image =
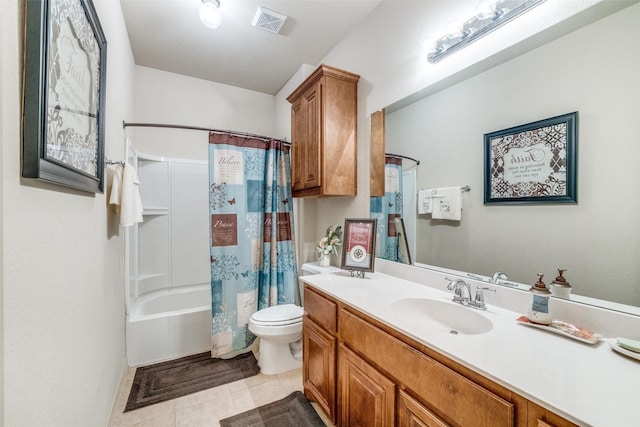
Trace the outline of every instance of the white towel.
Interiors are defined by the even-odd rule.
[[[433,207],[436,202],[436,200],[441,197],[437,194],[437,189],[422,189],[418,191],[418,214],[429,214],[433,212]]]
[[[435,200],[432,213],[432,219],[443,219],[457,221],[461,221],[462,207],[462,195],[461,186],[438,188],[436,193],[441,197]]]
[[[418,190],[418,214],[422,215],[434,212],[433,211],[433,196],[436,195],[436,190],[431,188],[426,190]]]
[[[116,167],[113,178],[110,196],[109,200],[109,204],[115,205],[116,213],[120,213],[121,194],[122,178],[123,172],[123,168],[119,163]]]
[[[109,203],[116,205],[116,211],[120,213],[120,226],[127,227],[143,221],[142,211],[143,211],[139,190],[139,180],[135,168],[128,163],[125,163],[124,167],[118,166],[114,175]]]

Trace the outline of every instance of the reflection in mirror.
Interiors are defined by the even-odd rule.
[[[462,221],[454,222],[434,219],[429,215],[412,214],[416,222],[416,250],[411,252],[415,262],[483,277],[487,282],[497,270],[506,273],[510,282],[521,283],[525,290],[535,281],[538,273],[544,273],[546,282],[551,282],[561,267],[573,287],[571,300],[575,294],[638,307],[640,303],[640,225],[640,199],[636,195],[640,186],[640,173],[636,163],[640,156],[640,146],[637,142],[640,132],[640,51],[637,46],[640,35],[640,4],[635,4],[482,73],[407,105],[401,101],[385,109],[385,150],[419,158],[422,162],[417,177],[417,189],[424,189],[469,184],[474,190],[463,196]],[[529,205],[483,205],[483,134],[566,113],[579,110],[577,147],[578,155],[578,203],[574,205],[541,204]],[[415,194],[405,194],[404,201],[415,199]]]
[[[412,265],[412,263],[408,241],[408,237],[404,226],[404,222],[402,218],[395,218],[394,221],[397,238],[398,246],[398,261],[407,264]]]
[[[384,187],[385,191],[384,196],[374,197],[370,197],[370,217],[377,220],[376,256],[383,259],[394,261],[400,261],[398,250],[398,237],[396,233],[395,222],[395,218],[401,218],[403,212],[402,171],[402,159],[394,156],[385,156],[384,179]]]

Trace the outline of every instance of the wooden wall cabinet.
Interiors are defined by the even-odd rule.
[[[484,427],[574,427],[574,424],[433,350],[359,311],[354,307],[338,301],[314,288],[304,285],[305,316],[303,327],[303,377],[305,394],[320,405],[330,419],[339,426],[414,426],[437,427],[451,426]]]
[[[385,114],[384,109],[371,114],[370,133],[370,197],[385,197],[385,153],[386,149],[385,138]]]
[[[291,103],[292,155],[292,191],[294,197],[321,196],[357,196],[357,84],[360,76],[326,65],[321,65],[286,99]]]

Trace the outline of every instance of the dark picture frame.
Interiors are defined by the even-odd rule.
[[[377,220],[366,218],[364,219],[345,219],[345,224],[343,230],[343,244],[341,264],[341,268],[345,270],[360,272],[374,272]]]
[[[104,193],[104,154],[106,59],[107,43],[95,9],[91,0],[28,0],[26,4],[26,26],[23,117],[22,130],[22,177],[32,178],[83,191],[95,193]]]
[[[577,146],[578,112],[574,112],[490,133],[484,135],[484,204],[577,203]]]

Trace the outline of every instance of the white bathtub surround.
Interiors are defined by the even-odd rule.
[[[146,295],[132,303],[126,324],[126,349],[128,365],[133,367],[177,358],[210,350],[211,310],[211,293],[208,285],[197,286],[159,291]]]
[[[590,345],[535,329],[519,325],[516,319],[525,312],[530,301],[529,293],[497,286],[497,293],[486,293],[487,310],[479,313],[493,323],[493,328],[486,333],[471,335],[444,333],[417,321],[415,316],[408,316],[392,309],[392,302],[407,298],[425,298],[450,302],[453,294],[445,290],[447,283],[443,273],[411,267],[396,269],[397,264],[381,262],[375,267],[385,270],[397,270],[406,278],[375,272],[362,279],[350,277],[348,273],[303,277],[306,282],[430,347],[532,401],[580,425],[607,426],[633,426],[640,417],[640,408],[637,404],[637,385],[640,381],[640,364],[613,351],[606,342]],[[552,303],[559,302],[552,309],[565,320],[610,336],[635,336],[640,328],[640,317],[605,310],[553,299]],[[495,302],[517,308],[504,308],[497,306]]]

